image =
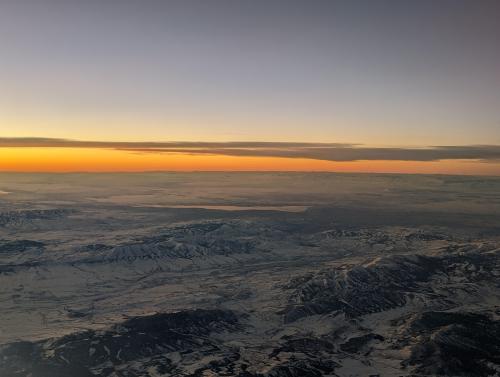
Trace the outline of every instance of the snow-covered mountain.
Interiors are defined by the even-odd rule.
[[[307,376],[500,376],[500,214],[495,211],[500,199],[490,181],[486,186],[490,208],[482,207],[478,183],[447,183],[440,189],[433,186],[432,194],[443,200],[459,190],[473,198],[454,210],[421,205],[429,198],[423,188],[415,190],[408,205],[395,197],[398,187],[379,191],[383,206],[363,193],[338,205],[321,189],[329,182],[325,177],[311,175],[321,182],[320,188],[313,186],[314,197],[304,191],[294,191],[293,179],[280,197],[273,194],[280,187],[266,188],[257,199],[241,189],[223,190],[209,199],[215,206],[206,208],[139,205],[130,192],[141,192],[140,200],[144,200],[143,186],[122,184],[128,200],[95,200],[105,190],[89,178],[90,199],[73,192],[73,184],[62,185],[56,197],[53,177],[49,189],[28,195],[16,184],[6,185],[0,208],[0,377],[180,376],[296,377]],[[275,210],[277,206],[305,205],[303,212]],[[166,195],[164,187],[148,187],[158,201]],[[220,202],[230,205],[231,210],[213,209]],[[436,177],[423,179],[423,185],[435,185]],[[181,195],[189,184],[167,193]],[[378,177],[375,186],[394,181]],[[244,196],[243,210],[234,209]],[[342,178],[332,176],[329,187]],[[407,190],[404,177],[397,180]],[[258,209],[247,209],[253,202]]]

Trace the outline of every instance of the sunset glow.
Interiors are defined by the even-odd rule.
[[[255,157],[244,157],[217,155],[200,155],[184,153],[155,153],[123,151],[110,149],[86,148],[0,148],[0,171],[41,172],[129,172],[152,171],[309,171],[354,172],[409,173],[491,175],[499,174],[499,165],[474,161],[434,161],[430,162],[412,161],[353,161],[345,162],[325,161],[301,158]]]

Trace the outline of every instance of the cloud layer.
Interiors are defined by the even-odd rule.
[[[173,153],[206,154],[232,156],[272,157],[295,158],[303,158],[330,161],[385,160],[420,161],[459,160],[480,160],[486,162],[500,162],[500,145],[436,146],[418,148],[376,147],[367,147],[357,144],[323,143],[264,142],[125,142],[85,141],[49,138],[0,138],[0,147],[45,147],[99,148],[116,149],[132,152],[147,153]]]

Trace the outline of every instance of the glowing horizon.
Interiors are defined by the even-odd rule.
[[[500,175],[500,164],[467,160],[412,161],[390,160],[329,161],[304,158],[297,158],[254,156],[235,156],[215,154],[167,153],[152,153],[100,148],[46,147],[29,147],[7,148],[0,148],[0,172],[37,172],[50,173],[91,172],[107,172],[200,171],[287,171],[383,173],[475,175]]]

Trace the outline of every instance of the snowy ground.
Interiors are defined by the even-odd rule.
[[[59,175],[0,174],[0,346],[0,376],[6,376],[309,376],[494,375],[500,363],[500,179],[477,177],[275,173],[151,173],[147,174],[71,174]]]

